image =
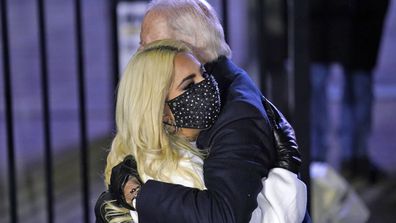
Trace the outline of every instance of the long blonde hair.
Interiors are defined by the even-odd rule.
[[[196,54],[202,62],[207,63],[215,60],[221,55],[231,58],[231,49],[225,40],[223,28],[218,18],[214,9],[204,0],[152,0],[149,5],[148,9],[146,13],[154,12],[163,17],[167,25],[168,30],[170,34],[170,38],[185,41],[193,46]]]
[[[185,139],[176,135],[169,134],[164,128],[163,119],[164,108],[169,89],[173,80],[174,72],[174,62],[175,56],[179,53],[192,53],[188,46],[180,41],[168,40],[160,40],[147,45],[143,50],[139,51],[132,57],[127,66],[120,81],[117,94],[116,115],[116,120],[117,132],[108,155],[105,171],[105,181],[106,185],[110,185],[110,177],[112,168],[123,160],[125,156],[132,154],[136,158],[138,171],[144,183],[149,178],[165,182],[171,182],[171,176],[174,174],[181,176],[193,183],[194,187],[203,189],[204,185],[200,177],[190,169],[178,165],[182,159],[187,159],[183,155],[183,151],[188,151],[202,158],[202,154]],[[118,216],[120,212],[125,211],[109,204],[108,208],[112,210],[112,215]],[[111,222],[124,222],[116,220]],[[202,168],[202,166],[197,166],[197,168]]]

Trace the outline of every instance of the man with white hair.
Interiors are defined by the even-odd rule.
[[[208,151],[208,155],[204,162],[204,179],[207,190],[200,191],[192,188],[150,180],[141,186],[138,195],[133,203],[139,215],[139,222],[146,223],[156,222],[167,223],[197,222],[220,223],[249,222],[257,205],[257,197],[263,186],[262,179],[268,176],[270,169],[280,167],[298,173],[301,162],[300,156],[295,139],[293,129],[276,108],[267,102],[245,71],[236,66],[230,61],[231,51],[224,39],[223,29],[212,7],[205,0],[153,0],[150,5],[144,18],[141,30],[141,47],[156,40],[165,39],[176,39],[186,42],[192,47],[201,63],[205,64],[206,70],[214,76],[218,83],[222,104],[220,116],[211,129],[202,131],[197,140],[197,147]],[[268,106],[276,113],[275,118],[269,120],[267,116]],[[274,131],[268,121],[273,121]],[[280,198],[283,191],[279,191]]]

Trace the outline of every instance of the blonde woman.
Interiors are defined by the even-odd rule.
[[[144,183],[149,179],[156,179],[164,182],[177,183],[182,181],[187,186],[204,190],[202,175],[202,161],[203,155],[191,142],[195,140],[201,129],[209,128],[216,119],[220,109],[220,98],[216,83],[213,77],[203,72],[203,68],[186,45],[180,42],[168,40],[163,40],[151,44],[143,50],[136,53],[128,64],[119,84],[116,109],[116,117],[117,133],[113,141],[112,146],[107,158],[107,164],[105,172],[105,183],[110,186],[110,179],[112,168],[123,161],[126,156],[131,155],[135,158],[137,170],[140,174],[140,178]],[[191,88],[204,93],[207,97],[192,109],[200,108],[206,115],[207,119],[199,124],[197,119],[189,118],[189,122],[193,125],[198,124],[197,128],[179,128],[175,126],[175,119],[169,107],[178,102],[174,100]],[[109,214],[105,218],[109,220],[117,215],[116,222],[129,219],[123,215],[123,211],[129,213],[127,209],[117,208],[116,204],[109,202],[103,208],[107,209]],[[186,98],[193,98],[195,95],[186,95]]]
[[[116,112],[117,133],[114,139],[111,150],[108,156],[105,177],[106,184],[109,185],[109,192],[103,194],[98,200],[96,208],[97,222],[123,222],[138,221],[138,215],[135,208],[136,196],[140,189],[139,185],[151,180],[183,185],[207,193],[203,179],[203,160],[207,154],[196,148],[195,143],[201,131],[210,128],[216,121],[220,112],[220,94],[216,82],[212,76],[206,73],[204,69],[186,45],[179,41],[163,40],[149,44],[132,58],[125,71],[119,85]],[[279,198],[285,194],[296,195],[296,191],[305,191],[304,183],[299,184],[296,175],[290,172],[282,179],[290,183],[283,187],[276,179],[276,174],[269,175],[272,181],[263,179],[264,188],[257,198],[259,205],[254,212],[250,222],[285,222],[280,219],[288,217],[291,223],[301,221],[305,211],[305,206],[299,208],[295,195],[289,199]],[[283,189],[279,197],[267,194],[273,192],[274,186]],[[274,112],[272,105],[267,103],[268,111]],[[277,116],[272,121],[282,119]],[[278,171],[289,172],[283,169]]]

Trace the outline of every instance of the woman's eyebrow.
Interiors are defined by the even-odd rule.
[[[193,73],[184,78],[183,79],[178,86],[178,88],[186,81],[190,79],[193,79],[196,75],[197,74]]]

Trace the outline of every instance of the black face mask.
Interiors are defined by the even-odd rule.
[[[218,85],[213,76],[208,74],[204,70],[203,74],[204,80],[194,85],[182,94],[173,99],[166,102],[170,108],[175,118],[175,126],[182,128],[207,129],[211,127],[216,120],[220,112],[220,95]]]

